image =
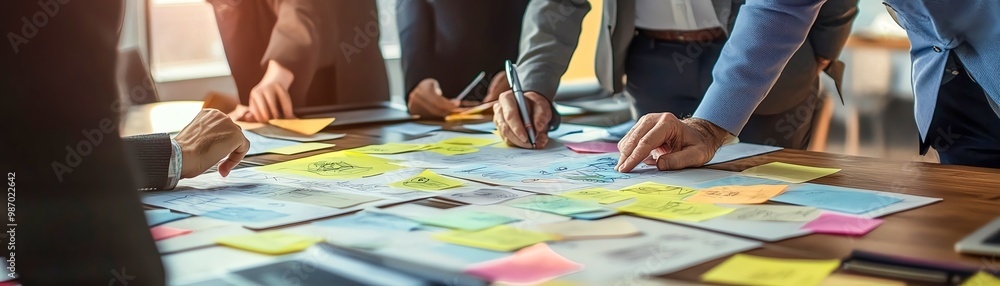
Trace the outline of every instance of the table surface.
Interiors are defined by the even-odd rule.
[[[707,168],[739,172],[747,168],[775,161],[821,167],[842,168],[838,173],[811,181],[815,183],[942,198],[941,202],[883,217],[885,223],[864,237],[854,237],[814,234],[764,244],[761,248],[744,253],[773,257],[819,259],[837,259],[847,257],[852,250],[863,250],[961,264],[968,266],[995,269],[1000,268],[1000,258],[959,254],[954,249],[954,244],[968,234],[1000,215],[1000,169],[994,169],[912,162],[794,150],[784,150],[716,165]],[[329,132],[348,133],[346,137],[330,141],[340,150],[373,144],[402,141],[421,137],[388,132],[378,125],[369,125],[325,130]],[[724,257],[664,276],[672,279],[697,281],[700,275],[728,258]],[[267,164],[306,157],[331,151],[327,149],[288,156],[269,154],[247,157],[245,161]],[[432,121],[418,121],[419,123],[443,125],[446,130],[456,130],[455,125]],[[140,125],[133,122],[130,128]]]

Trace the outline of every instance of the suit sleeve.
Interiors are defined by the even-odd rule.
[[[169,135],[164,133],[151,134],[131,136],[123,138],[124,144],[129,151],[136,164],[137,182],[137,186],[139,190],[159,190],[168,185],[169,164],[172,153],[172,148]]]
[[[261,62],[262,67],[266,67],[270,60],[275,60],[294,74],[294,80],[290,89],[293,94],[293,98],[303,98],[311,84],[316,71],[324,59],[321,55],[321,36],[330,36],[325,34],[327,22],[321,17],[330,17],[335,13],[328,13],[331,7],[329,0],[276,0],[274,4],[274,12],[276,16],[276,23],[271,33],[271,37]]]
[[[591,7],[587,0],[534,0],[529,3],[525,13],[522,27],[518,66],[519,73],[523,90],[538,92],[553,101],[562,75],[566,72],[572,56],[578,44],[583,20]]]
[[[758,105],[769,92],[790,58],[806,39],[807,33],[815,20],[819,10],[825,0],[761,0],[749,2],[742,7],[730,36],[713,71],[714,81],[708,90],[694,117],[705,119],[735,135],[738,135]]]
[[[115,67],[123,1],[96,0],[83,3],[60,1],[0,1],[0,27],[14,27],[11,32],[27,36],[15,46],[0,47],[0,105],[5,107],[0,119],[8,123],[4,139],[0,141],[0,165],[15,209],[7,221],[16,232],[4,253],[13,252],[20,284],[29,285],[164,285],[164,271],[148,227],[135,186],[132,169],[118,131],[120,102],[116,100]],[[22,19],[46,18],[45,26],[23,28]]]
[[[401,53],[401,62],[404,75],[404,90],[405,100],[409,102],[409,94],[421,80],[432,77],[430,71],[435,59],[434,45],[435,41],[434,18],[434,11],[426,0],[399,0],[396,11]]]
[[[824,4],[820,10],[815,22],[809,32],[808,39],[812,46],[816,55],[823,58],[833,60],[837,60],[850,34],[853,22],[858,13],[857,0],[838,0],[836,1],[829,1]]]

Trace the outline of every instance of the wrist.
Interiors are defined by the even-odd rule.
[[[699,118],[687,118],[682,121],[691,127],[702,137],[704,142],[711,144],[714,150],[722,146],[726,141],[730,134],[729,132],[709,121]]]
[[[180,145],[181,153],[181,178],[192,178],[199,175],[200,165],[200,160],[198,160],[197,152],[193,146],[188,142],[184,142],[178,139],[177,143]]]
[[[275,60],[269,60],[267,68],[261,82],[274,82],[286,90],[288,89],[294,80],[294,74],[289,70]]]

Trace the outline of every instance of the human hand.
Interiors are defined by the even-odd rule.
[[[174,139],[182,149],[182,178],[190,178],[201,174],[224,158],[227,158],[219,166],[219,171],[222,176],[227,176],[230,172],[244,157],[249,150],[251,144],[243,134],[240,127],[233,122],[225,113],[215,109],[203,109]]]
[[[658,170],[673,170],[691,167],[699,167],[711,160],[718,149],[724,142],[729,133],[725,130],[703,119],[692,118],[681,121],[671,113],[653,113],[643,116],[623,138],[618,145],[621,154],[615,170],[621,172],[630,172],[641,162],[651,165],[656,165]]]
[[[487,97],[483,101],[483,103],[496,102],[499,98],[500,94],[507,91],[511,90],[511,88],[507,81],[506,75],[505,71],[501,71],[494,76],[490,83],[488,87],[487,93]]]
[[[549,140],[547,134],[552,116],[551,106],[547,98],[535,92],[525,92],[524,95],[528,111],[532,118],[533,122],[529,123],[522,122],[517,103],[514,95],[512,91],[507,91],[500,94],[499,99],[495,105],[493,105],[495,115],[493,116],[493,120],[501,137],[507,145],[530,149],[535,148],[540,149],[545,147]],[[536,133],[536,143],[534,147],[529,143],[528,128],[528,124],[532,124]]]
[[[419,115],[423,117],[442,118],[448,115],[458,107],[458,103],[443,97],[439,83],[436,79],[428,78],[423,80],[410,92],[407,106],[411,114]]]
[[[293,105],[288,91],[294,77],[291,71],[285,68],[275,61],[271,60],[268,65],[267,70],[259,83],[251,90],[250,94],[248,112],[243,116],[242,121],[266,123],[271,119],[276,119],[295,118],[293,111]]]
[[[822,72],[826,70],[829,66],[831,64],[831,60],[816,55],[816,59],[818,72]]]

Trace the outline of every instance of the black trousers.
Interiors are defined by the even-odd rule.
[[[968,75],[959,59],[952,54],[946,67],[937,99],[933,118],[926,139],[921,142],[921,155],[925,154],[928,148],[932,147],[939,153],[941,164],[951,164],[995,168],[1000,168],[1000,118],[993,110],[983,88]]]

